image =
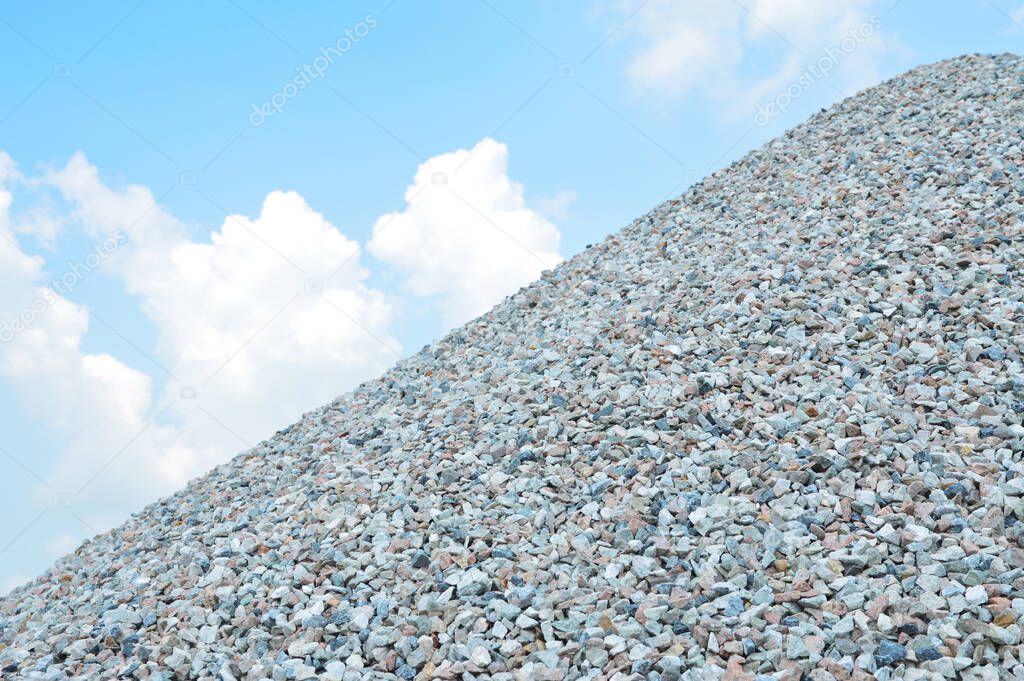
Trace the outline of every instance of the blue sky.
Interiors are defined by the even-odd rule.
[[[166,3],[134,0],[93,5],[41,2],[0,9],[0,267],[0,317],[8,323],[29,311],[30,323],[0,337],[0,590],[37,574],[83,539],[122,521],[128,514],[437,338],[566,258],[838,99],[916,65],[970,52],[1021,51],[1024,38],[1024,4],[1003,0],[795,3],[761,0],[714,3],[625,0],[558,2],[489,0],[282,3],[237,1]]]

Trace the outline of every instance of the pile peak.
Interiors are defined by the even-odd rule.
[[[671,200],[423,351],[83,546],[0,603],[0,667],[7,678],[70,679],[615,679],[757,679],[1024,678],[1021,620],[1024,616],[1024,425],[1022,245],[1024,241],[1024,59],[974,55],[918,68],[833,107]]]

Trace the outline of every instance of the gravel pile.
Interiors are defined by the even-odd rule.
[[[1019,270],[1024,252],[1024,58],[971,56],[919,68],[821,113],[559,267],[490,312],[416,355],[82,547],[0,604],[0,667],[7,678],[262,679],[695,680],[1024,679],[1024,425],[1024,291]]]

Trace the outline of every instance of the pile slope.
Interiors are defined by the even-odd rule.
[[[1020,547],[1024,502],[1021,248],[1024,243],[1024,59],[1004,56],[968,56],[916,69],[828,109],[570,260],[473,322],[134,517],[122,527],[91,540],[0,603],[0,667],[9,678],[290,679],[752,679],[1023,678],[1024,552]]]

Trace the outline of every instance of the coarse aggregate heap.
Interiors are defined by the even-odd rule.
[[[666,203],[419,353],[85,545],[0,603],[0,666],[6,679],[491,679],[694,679],[1023,679],[1024,598],[1024,367],[1024,281],[1024,58],[1001,55],[965,57],[921,67],[838,104]]]

